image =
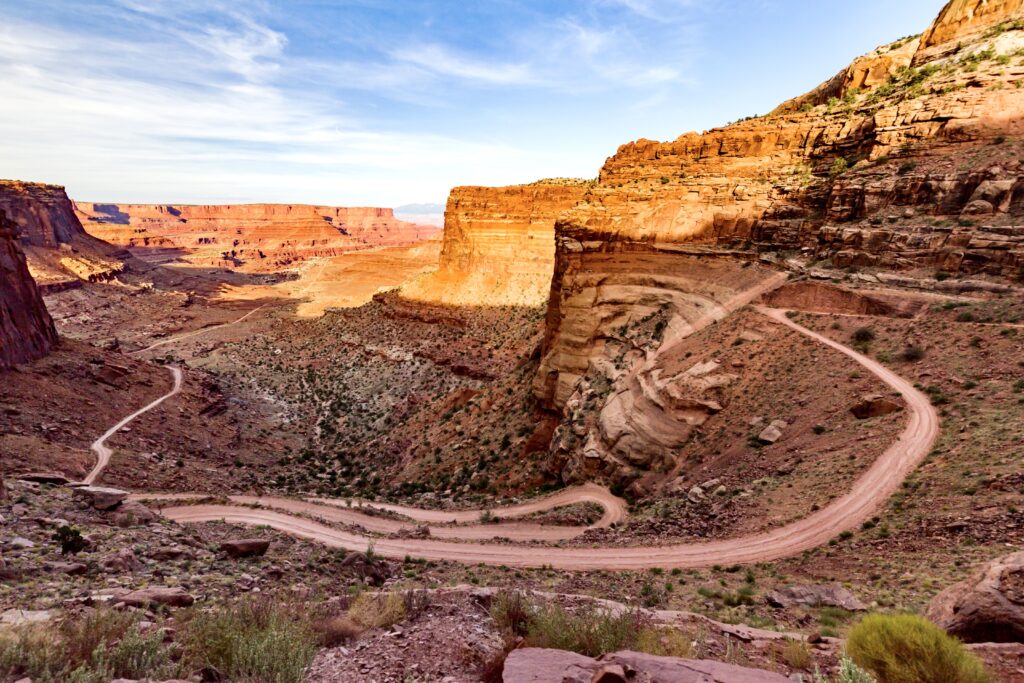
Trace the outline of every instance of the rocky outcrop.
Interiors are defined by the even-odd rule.
[[[952,634],[967,642],[1024,642],[1024,553],[1015,553],[989,562],[966,581],[948,588],[935,597],[929,604],[925,613],[927,617]]]
[[[831,585],[792,585],[768,592],[765,596],[765,600],[769,605],[782,608],[801,607],[835,607],[850,611],[864,611],[868,608],[848,590],[839,584]]]
[[[0,180],[0,208],[16,226],[18,238],[26,254],[32,273],[40,287],[51,289],[67,288],[69,282],[109,280],[124,270],[123,252],[85,232],[63,187],[15,180]]]
[[[554,258],[554,223],[558,215],[580,202],[590,185],[587,181],[557,180],[510,187],[459,187],[452,191],[446,209],[443,244],[437,271],[403,288],[403,296],[409,299],[456,305],[543,305],[549,292]]]
[[[17,238],[17,229],[14,223],[8,220],[4,211],[0,208],[0,369],[9,368],[15,364],[29,361],[46,355],[57,341],[57,335],[53,321],[46,308],[39,290],[31,274]]]
[[[511,651],[504,663],[503,683],[628,683],[784,683],[790,679],[776,673],[708,660],[688,660],[626,651],[609,654],[597,659],[566,651],[536,648],[524,648]]]
[[[141,205],[86,202],[77,201],[74,209],[90,233],[113,244],[127,248],[140,257],[162,259],[179,257],[192,263],[259,271],[273,271],[316,257],[329,257],[367,248],[406,245],[428,238],[437,232],[437,227],[410,223],[396,219],[391,209],[267,204],[235,205]]]
[[[921,37],[921,49],[931,48],[965,38],[1003,22],[1019,19],[1024,7],[1024,0],[950,0],[940,13],[936,20]]]
[[[667,142],[642,140],[624,145],[606,163],[580,203],[556,220],[555,259],[542,356],[534,391],[544,406],[567,417],[551,446],[552,466],[567,480],[596,477],[630,482],[648,471],[667,471],[678,448],[728,397],[728,374],[715,371],[695,385],[694,369],[672,351],[694,329],[779,286],[778,272],[804,273],[813,266],[909,270],[1024,280],[1024,169],[1014,144],[1024,136],[1024,67],[1014,55],[1024,46],[1024,24],[999,24],[1020,14],[1020,3],[974,3],[974,14],[954,1],[936,26],[957,24],[959,16],[974,16],[953,44],[925,54],[916,39],[904,39],[860,59],[827,84],[765,116]],[[600,414],[600,430],[580,430],[579,412],[589,405]],[[865,309],[883,304],[864,300]]]

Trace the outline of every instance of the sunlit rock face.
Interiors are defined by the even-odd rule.
[[[419,280],[402,291],[410,299],[457,305],[515,305],[538,306],[545,303],[550,287],[554,258],[554,224],[558,215],[580,202],[591,183],[581,181],[561,180],[506,187],[458,187],[451,192],[446,209],[443,244],[437,272]]]
[[[1019,281],[1024,275],[1024,177],[1018,145],[1024,133],[1024,64],[1018,55],[1024,43],[1021,2],[952,2],[922,39],[905,38],[859,59],[813,92],[785,103],[771,114],[667,142],[641,140],[624,145],[607,162],[579,204],[559,216],[555,225],[555,256],[544,343],[534,391],[542,404],[567,416],[594,396],[593,382],[602,383],[600,431],[551,446],[565,479],[587,478],[594,472],[620,480],[671,468],[674,448],[728,397],[728,382],[715,380],[711,389],[672,358],[671,349],[680,336],[779,284],[775,274],[817,262],[840,268],[925,269]],[[661,334],[638,341],[630,331],[659,321]]]

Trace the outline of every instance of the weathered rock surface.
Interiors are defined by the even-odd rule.
[[[136,501],[126,501],[117,506],[107,514],[108,519],[117,526],[124,528],[154,523],[159,519],[158,515],[143,504]]]
[[[599,660],[567,651],[536,648],[525,648],[512,651],[506,660],[503,677],[504,683],[581,683],[630,681],[637,683],[783,683],[789,679],[776,673],[705,660],[688,660],[650,655],[626,651],[606,655]]]
[[[139,257],[177,255],[191,263],[228,267],[252,271],[272,271],[316,257],[327,257],[374,247],[408,245],[437,234],[437,227],[404,222],[395,218],[392,209],[264,204],[240,205],[133,205],[77,201],[74,210],[90,234],[116,245],[130,249]]]
[[[82,486],[73,489],[73,495],[86,501],[93,507],[99,510],[112,510],[121,504],[128,497],[128,492],[118,489],[94,486]]]
[[[120,596],[117,600],[129,606],[138,607],[145,607],[151,605],[159,605],[177,607],[185,607],[190,606],[195,602],[195,598],[180,587],[148,587]]]
[[[833,269],[878,268],[877,282],[886,271],[924,269],[980,280],[1001,278],[1001,287],[1024,279],[1024,167],[1009,142],[1024,135],[1024,90],[1016,85],[1024,75],[1013,56],[1024,44],[1024,30],[1003,20],[1024,18],[1021,2],[969,2],[952,1],[926,37],[927,51],[914,39],[898,41],[859,60],[829,83],[765,116],[667,142],[641,140],[624,145],[606,162],[581,202],[558,217],[555,226],[555,262],[541,359],[534,390],[542,405],[568,418],[594,397],[587,385],[611,383],[612,389],[601,405],[601,433],[570,434],[565,424],[551,445],[551,467],[567,481],[598,477],[631,483],[650,472],[668,472],[670,459],[714,405],[725,406],[729,395],[719,386],[709,392],[696,392],[680,373],[685,367],[671,347],[705,321],[727,315],[743,292],[773,290],[772,276],[782,270],[804,274],[807,264],[827,262]],[[886,301],[837,295],[850,307],[885,309]],[[646,321],[655,321],[657,334],[638,335]],[[808,289],[799,296],[818,297]]]
[[[879,395],[865,396],[850,409],[852,414],[859,419],[866,419],[888,415],[903,410],[903,405],[895,400]]]
[[[865,605],[849,591],[840,585],[794,585],[771,591],[765,595],[766,601],[772,606],[784,608],[797,607],[835,607],[851,611],[863,611],[867,609]]]
[[[946,589],[937,595],[926,608],[925,615],[950,633],[967,642],[1024,642],[1024,553],[1016,553],[988,562],[969,579]]]
[[[20,247],[15,224],[8,220],[4,211],[0,207],[0,369],[6,368],[44,356],[57,341],[57,333],[38,288],[28,268],[25,256]]]
[[[225,541],[220,544],[220,550],[224,552],[231,558],[240,558],[260,556],[264,555],[267,551],[270,544],[270,540],[260,539],[239,539]]]
[[[107,281],[124,270],[123,254],[121,250],[87,234],[83,228],[63,187],[58,186],[12,180],[0,180],[0,208],[13,223],[35,278],[44,291],[61,289],[81,281]]]
[[[504,187],[459,187],[452,190],[445,214],[444,235],[438,270],[403,288],[403,296],[416,300],[456,305],[542,305],[547,298],[550,286],[554,252],[554,223],[559,214],[577,204],[586,192],[588,184],[583,181],[541,181],[528,185]]]

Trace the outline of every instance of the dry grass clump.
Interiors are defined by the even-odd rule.
[[[365,629],[376,628],[387,628],[404,620],[407,614],[405,602],[401,593],[361,593],[349,609],[347,615],[351,620]]]
[[[964,648],[963,644],[923,617],[908,614],[894,615],[868,615],[850,631],[846,646],[848,654],[856,664],[875,675],[880,683],[992,683],[992,678],[980,660]]]

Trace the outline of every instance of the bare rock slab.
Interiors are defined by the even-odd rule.
[[[771,591],[765,595],[765,599],[771,606],[784,608],[797,607],[836,607],[851,611],[864,611],[868,608],[847,589],[837,584],[831,585],[794,585]]]
[[[858,419],[866,419],[888,415],[903,410],[903,405],[895,400],[878,395],[863,396],[850,410],[853,415]]]
[[[62,486],[71,483],[69,479],[63,475],[58,473],[41,472],[23,474],[16,477],[20,480],[40,484],[58,485]]]
[[[689,660],[624,651],[606,655],[599,659],[594,659],[570,652],[536,648],[525,648],[512,651],[506,660],[503,677],[503,683],[592,683],[597,680],[606,683],[628,682],[633,683],[786,683],[788,679],[776,673],[705,660]]]
[[[260,539],[239,539],[237,540],[229,540],[221,543],[220,550],[224,551],[230,557],[235,559],[248,557],[263,556],[267,551],[270,544],[270,540]]]
[[[95,508],[99,510],[112,510],[121,504],[128,497],[128,492],[118,489],[93,486],[84,486],[73,489],[73,496],[83,499]]]
[[[123,595],[118,600],[126,605],[136,607],[145,607],[152,604],[176,607],[185,607],[190,606],[195,602],[195,598],[180,587],[149,587]]]
[[[1018,552],[992,561],[986,564],[966,581],[954,585],[939,593],[927,606],[924,615],[952,634],[967,642],[1024,642],[1024,552]]]

